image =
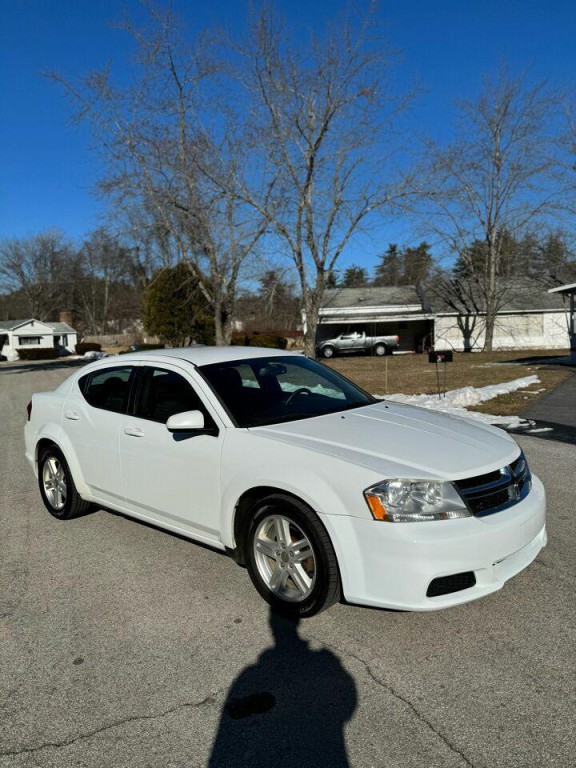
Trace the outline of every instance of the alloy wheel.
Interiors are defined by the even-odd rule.
[[[66,504],[67,492],[66,479],[64,469],[60,461],[56,457],[51,456],[44,462],[42,475],[44,492],[47,499],[52,508],[57,511],[62,510]]]
[[[255,562],[261,578],[272,593],[283,600],[290,602],[301,602],[310,595],[314,587],[317,572],[316,559],[311,542],[301,528],[287,517],[280,515],[271,515],[264,518],[257,527],[253,541]]]

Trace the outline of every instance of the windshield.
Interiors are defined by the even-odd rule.
[[[210,384],[238,426],[252,427],[312,417],[363,406],[373,403],[375,399],[334,371],[306,357],[292,355],[255,358],[203,366],[198,369]]]

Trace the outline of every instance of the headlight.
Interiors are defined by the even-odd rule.
[[[364,491],[364,495],[374,519],[391,522],[411,522],[462,518],[470,516],[468,508],[451,483],[397,478],[384,481]]]

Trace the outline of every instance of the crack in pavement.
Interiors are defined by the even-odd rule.
[[[389,693],[396,699],[404,704],[415,714],[417,718],[429,728],[451,751],[459,756],[469,768],[478,768],[466,756],[461,750],[460,750],[425,717],[412,702],[397,691],[390,685],[377,677],[370,666],[366,661],[350,651],[341,649],[322,640],[312,635],[307,636],[324,646],[345,656],[352,658],[361,664],[374,682]]]
[[[132,722],[159,719],[183,709],[190,708],[195,708],[214,703],[219,695],[220,690],[210,694],[202,700],[198,702],[189,702],[177,705],[161,713],[154,715],[146,715],[134,716],[113,722],[91,732],[79,735],[73,738],[57,742],[47,742],[35,747],[29,747],[17,750],[1,751],[0,756],[18,756],[24,754],[31,754],[49,748],[60,748],[69,746],[79,741],[90,738],[106,731]]]

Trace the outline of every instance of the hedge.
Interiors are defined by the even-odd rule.
[[[82,356],[87,352],[94,351],[101,351],[101,344],[93,342],[78,342],[75,346],[75,350],[77,355]]]
[[[236,332],[232,334],[231,345],[250,346],[270,348],[286,349],[288,341],[285,337],[275,334],[266,333],[254,334],[250,336],[244,334],[240,332]]]
[[[162,349],[166,349],[164,344],[134,344],[127,349],[119,351],[118,354],[121,355],[128,354],[137,351],[136,352]]]
[[[37,348],[18,348],[16,349],[19,359],[23,361],[42,360],[46,360],[58,358],[59,354],[58,350],[52,347],[39,347]]]
[[[271,348],[275,348],[284,350],[287,346],[287,340],[285,337],[273,334],[259,334],[252,337],[250,341],[251,346]]]
[[[231,346],[250,346],[250,338],[245,333],[241,332],[233,332],[231,338]]]

